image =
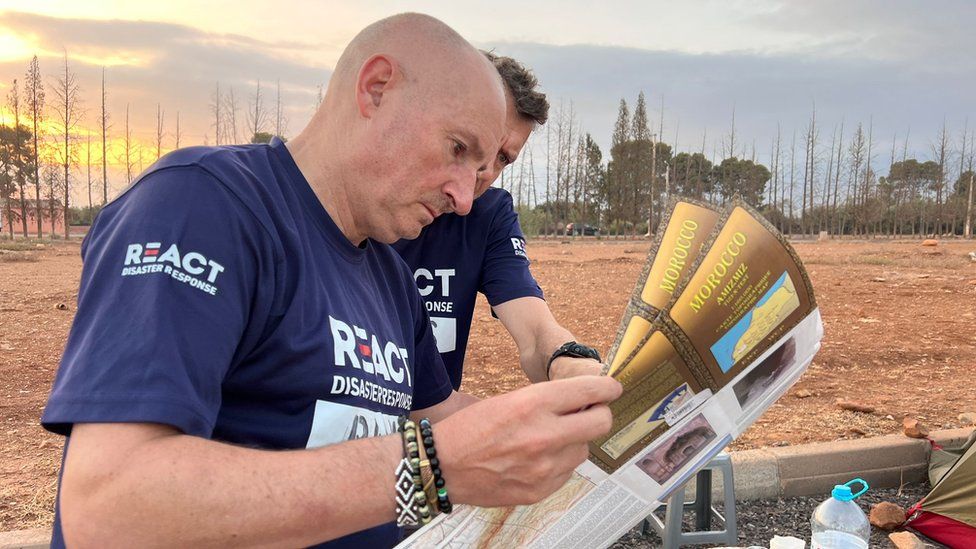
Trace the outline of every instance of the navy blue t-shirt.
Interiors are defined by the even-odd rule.
[[[310,448],[396,431],[396,416],[443,401],[452,391],[410,270],[390,247],[368,240],[359,248],[348,241],[329,217],[283,144],[277,140],[269,146],[199,147],[172,152],[150,168],[133,186],[100,213],[82,246],[83,267],[77,313],[42,421],[53,432],[69,435],[73,422],[148,422],[172,425],[186,434],[266,449]],[[325,545],[329,547],[393,546],[400,532],[390,523]],[[63,545],[56,520],[54,545]]]
[[[503,189],[490,188],[475,201],[468,216],[448,214],[439,217],[414,240],[400,240],[393,245],[410,267],[430,315],[439,350],[455,390],[461,386],[463,364],[477,293],[484,293],[490,305],[495,306],[513,299],[530,296],[542,298],[543,293],[529,271],[529,260],[526,254],[525,241],[511,195]]]

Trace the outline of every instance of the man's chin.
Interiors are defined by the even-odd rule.
[[[423,224],[411,224],[410,226],[398,227],[388,235],[374,238],[374,240],[388,244],[392,244],[400,240],[413,240],[419,237],[422,231],[427,226]]]

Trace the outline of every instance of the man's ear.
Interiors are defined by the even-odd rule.
[[[385,93],[389,91],[398,79],[398,68],[394,60],[384,54],[375,54],[367,59],[363,64],[358,74],[356,90],[357,105],[361,116],[368,119],[372,117],[381,104]]]

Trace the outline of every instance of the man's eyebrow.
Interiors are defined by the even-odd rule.
[[[467,143],[469,147],[469,152],[476,158],[482,158],[485,153],[482,144],[476,135],[462,129],[457,132]]]

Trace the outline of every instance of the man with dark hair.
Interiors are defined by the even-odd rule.
[[[575,342],[572,334],[558,323],[543,298],[543,293],[530,273],[525,241],[511,195],[503,189],[490,187],[504,168],[515,161],[533,130],[547,121],[549,105],[544,93],[538,90],[536,77],[515,59],[486,52],[505,84],[507,100],[506,134],[496,158],[479,176],[476,198],[469,215],[446,214],[423,229],[418,239],[395,242],[394,247],[411,267],[431,318],[437,345],[455,389],[461,386],[464,359],[477,293],[482,293],[517,345],[522,369],[531,381],[536,382],[585,374],[599,374],[601,367],[596,351]]]
[[[395,524],[452,510],[451,503],[499,506],[536,502],[561,487],[587,455],[587,441],[608,432],[612,418],[606,403],[620,395],[621,385],[607,377],[586,376],[535,385],[468,406],[451,388],[411,273],[387,243],[414,237],[440,214],[469,212],[479,174],[496,155],[505,133],[505,95],[496,70],[482,55],[445,24],[424,15],[404,14],[373,23],[352,39],[337,63],[321,106],[304,130],[287,144],[185,148],[162,158],[101,212],[85,240],[77,313],[42,421],[45,428],[67,436],[52,546],[286,546],[373,547],[394,545],[400,534]]]

